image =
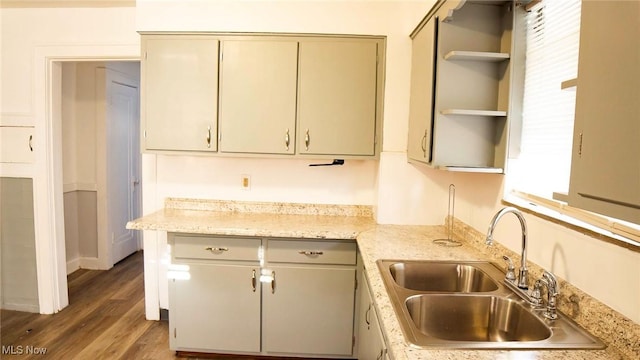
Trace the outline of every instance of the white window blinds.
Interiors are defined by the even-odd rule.
[[[522,136],[520,158],[510,161],[509,180],[511,188],[551,199],[553,192],[567,192],[569,183],[575,99],[575,89],[561,89],[561,84],[568,80],[575,79],[577,74],[581,0],[544,0],[532,7],[526,16],[526,57]]]

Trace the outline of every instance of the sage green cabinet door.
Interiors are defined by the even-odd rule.
[[[169,296],[170,306],[170,335],[171,349],[188,351],[225,352],[260,352],[260,284],[257,280],[260,270],[257,266],[186,263],[189,267],[190,278],[170,280]]]
[[[569,194],[569,205],[640,224],[640,84],[640,41],[640,3],[636,1],[622,1],[603,2],[582,1],[580,47],[571,175]]]
[[[218,79],[218,40],[203,36],[151,36],[143,38],[142,85],[142,108],[143,130],[146,134],[143,140],[145,150],[172,150],[212,152],[216,150]]]
[[[377,73],[377,42],[358,40],[334,41],[305,41],[300,43],[298,86],[298,128],[297,145],[299,154],[375,156],[376,124]]]
[[[277,40],[230,40],[221,42],[222,60],[220,66],[220,121],[219,148],[220,152],[248,153],[294,154],[294,144],[296,113],[297,41]]]
[[[432,133],[433,113],[434,106],[433,101],[435,77],[435,38],[436,18],[431,18],[412,40],[412,57],[411,78],[410,109],[408,143],[408,155],[409,159],[426,163],[430,163]]]
[[[317,266],[268,266],[274,276],[273,284],[265,283],[263,287],[263,351],[269,354],[323,355],[350,356],[352,352],[355,284],[355,269],[328,268]]]
[[[369,288],[363,274],[362,288],[360,290],[358,333],[358,359],[363,360],[373,360],[382,359],[386,352],[386,348],[379,324],[377,314],[371,297]]]

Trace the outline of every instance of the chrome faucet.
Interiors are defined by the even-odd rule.
[[[522,213],[517,209],[513,207],[505,207],[496,213],[490,223],[486,238],[486,245],[493,245],[493,233],[496,226],[501,217],[508,213],[513,213],[518,219],[520,223],[522,231],[522,242],[521,265],[519,271],[519,276],[517,280],[517,287],[524,290],[528,290],[528,269],[526,264],[527,258],[527,227],[525,219]]]

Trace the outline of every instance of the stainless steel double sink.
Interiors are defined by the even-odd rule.
[[[544,309],[533,307],[503,284],[504,272],[491,262],[473,261],[432,261],[378,260],[377,264],[405,337],[411,345],[421,348],[476,349],[600,349],[605,347],[603,343],[560,312],[556,320],[546,319],[543,315]]]

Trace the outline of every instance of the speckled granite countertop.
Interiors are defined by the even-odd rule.
[[[484,245],[480,233],[456,220],[454,224],[454,237],[464,244],[459,247],[444,247],[433,243],[433,239],[446,237],[443,226],[419,226],[377,225],[373,219],[371,208],[366,206],[346,206],[272,203],[252,203],[206,200],[180,199],[167,199],[164,209],[128,223],[127,228],[131,229],[227,235],[329,239],[356,239],[362,256],[365,268],[391,358],[395,360],[434,359],[640,359],[640,326],[627,319],[560,279],[561,296],[559,300],[559,310],[569,315],[574,308],[580,308],[571,318],[609,345],[605,350],[498,351],[494,350],[428,350],[415,348],[406,343],[379,271],[375,262],[380,259],[474,260],[487,260],[499,263],[503,254],[511,256],[514,261],[519,261],[519,255],[499,245],[488,247]],[[542,270],[531,263],[530,274],[538,279]]]
[[[326,239],[355,239],[358,234],[376,226],[369,206],[346,206],[299,204],[217,201],[211,200],[175,199],[169,198],[165,203],[165,208],[154,213],[127,223],[127,229],[147,230],[239,236],[280,237]]]

